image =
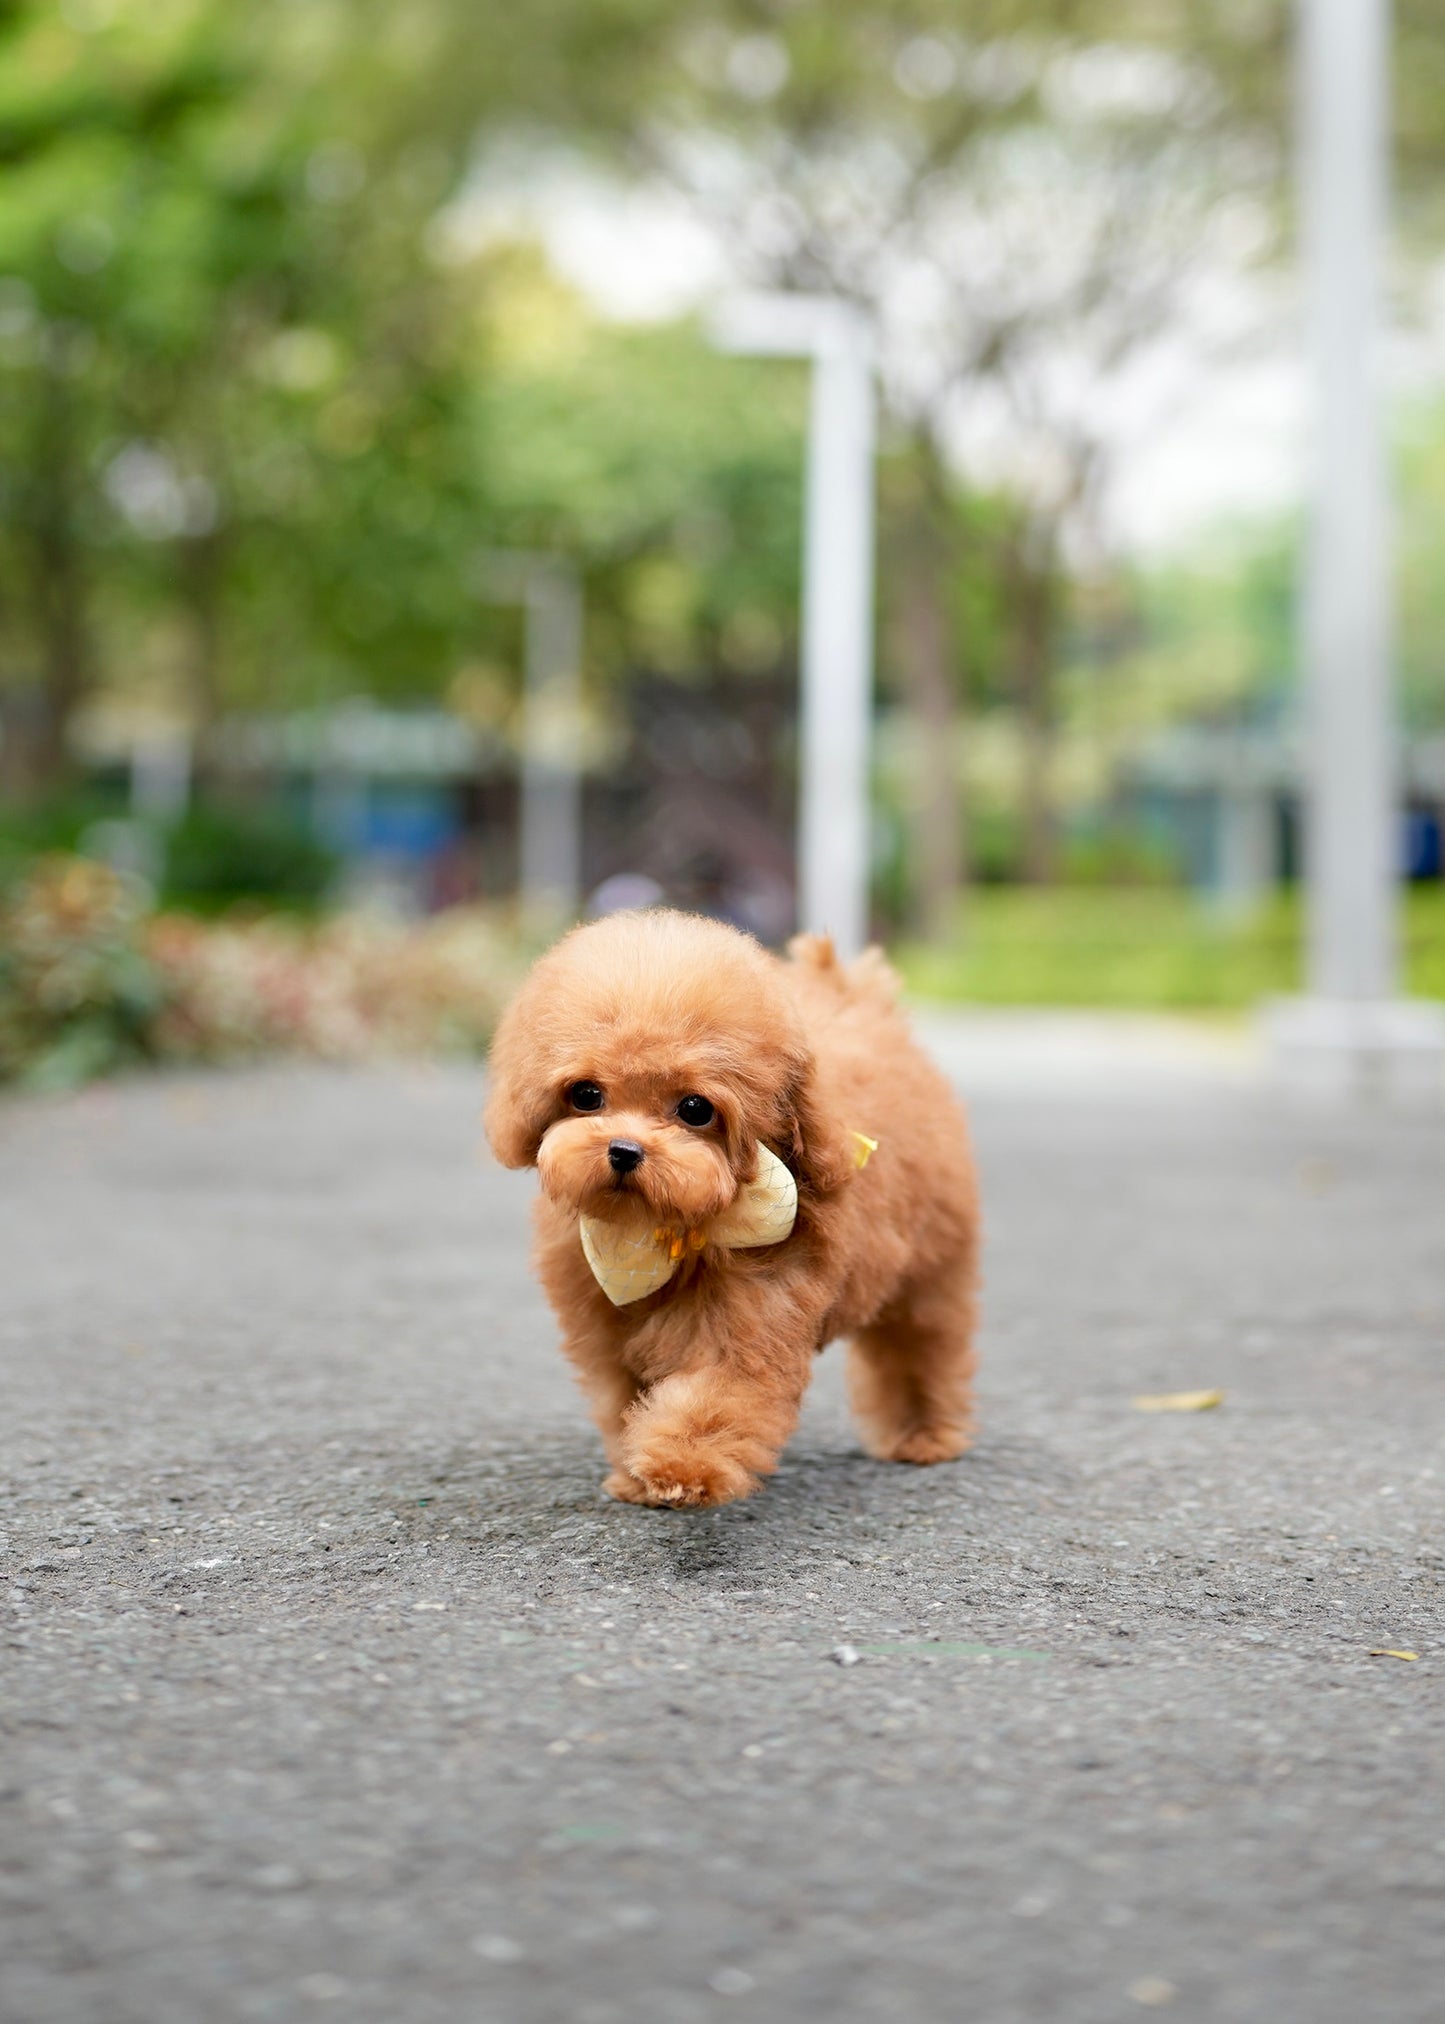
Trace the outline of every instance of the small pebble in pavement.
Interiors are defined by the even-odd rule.
[[[523,1949],[517,1942],[503,1935],[482,1935],[472,1941],[472,1951],[484,1959],[499,1964],[514,1963],[522,1958]]]
[[[1134,2002],[1145,2007],[1162,2007],[1172,2002],[1177,1993],[1175,1985],[1167,1980],[1153,1976],[1141,1978],[1130,1985],[1127,1993]]]

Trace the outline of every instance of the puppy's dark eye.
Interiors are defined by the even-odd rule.
[[[677,1114],[682,1122],[695,1128],[705,1127],[712,1122],[716,1114],[714,1105],[704,1097],[694,1094],[683,1098],[677,1106]]]
[[[594,1082],[584,1080],[573,1084],[568,1091],[568,1099],[573,1108],[580,1112],[596,1112],[602,1108],[605,1100],[602,1088]]]

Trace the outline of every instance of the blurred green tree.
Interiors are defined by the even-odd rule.
[[[498,546],[557,549],[582,559],[588,577],[588,662],[607,687],[637,672],[692,677],[714,670],[776,678],[795,657],[801,535],[805,392],[802,372],[720,357],[690,324],[624,326],[600,322],[545,267],[534,248],[498,248],[489,262],[486,369],[474,392],[478,457],[486,472],[486,528]]]
[[[561,0],[523,16],[493,0],[308,6],[192,0],[153,10],[121,0],[13,0],[0,17],[0,464],[0,690],[6,733],[0,763],[11,788],[48,784],[61,773],[76,712],[110,683],[180,701],[203,733],[224,701],[316,698],[346,687],[436,688],[476,618],[466,567],[481,507],[471,396],[477,368],[472,280],[436,258],[428,227],[465,178],[479,129],[526,113],[607,128],[657,10],[642,0]]]

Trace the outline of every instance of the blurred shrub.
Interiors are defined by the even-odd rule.
[[[162,1004],[162,985],[144,946],[149,896],[143,883],[78,857],[56,856],[39,859],[0,902],[0,1079],[21,1077],[33,1087],[66,1087],[145,1056],[150,1050],[151,1028]]]
[[[164,1002],[153,1029],[157,1051],[169,1059],[221,1061],[292,1051],[340,1061],[381,1054],[469,1053],[483,1049],[520,966],[515,944],[478,909],[457,908],[423,923],[403,925],[344,915],[313,927],[282,919],[210,924],[176,915],[162,916],[153,923],[147,947],[163,981]]]
[[[200,803],[166,832],[162,897],[167,903],[210,912],[249,900],[304,908],[318,905],[335,876],[336,859],[305,827],[277,813]]]
[[[1168,886],[1181,884],[1182,871],[1176,854],[1167,840],[1139,825],[1112,822],[1065,828],[1059,842],[1057,875],[1060,884],[1109,887]],[[970,862],[976,881],[989,885],[1017,883],[1023,879],[1026,853],[1021,812],[995,803],[973,811],[969,825]]]
[[[167,904],[210,914],[247,901],[306,912],[319,906],[336,873],[337,859],[302,824],[274,809],[254,809],[218,802],[198,802],[178,821],[157,829],[130,815],[125,791],[97,789],[49,797],[22,807],[0,810],[0,879],[15,880],[34,857],[58,853],[109,856],[107,843],[119,823],[146,836],[153,847],[146,853],[160,870],[160,898]]]
[[[0,879],[11,884],[31,860],[40,856],[78,851],[81,838],[95,825],[125,813],[125,796],[95,788],[11,806],[0,804]]]
[[[1066,832],[1059,845],[1059,888],[1099,888],[1106,892],[1182,888],[1185,876],[1178,855],[1168,840],[1140,824],[1109,823]],[[874,819],[872,896],[875,912],[889,930],[900,931],[909,920],[916,879],[912,834],[902,808],[885,798]],[[966,857],[972,889],[1008,888],[1021,892],[1024,851],[1023,826],[1017,811],[995,803],[972,808],[967,815]]]
[[[219,922],[152,910],[146,885],[107,866],[72,856],[35,861],[0,903],[0,1078],[43,1089],[62,1088],[140,1061],[229,1062],[283,1052],[333,1059],[481,1052],[522,964],[524,954],[507,929],[479,909],[461,907],[419,924],[388,923],[345,914],[317,924],[279,916]]]
[[[1183,884],[1183,871],[1177,851],[1167,839],[1140,827],[1111,825],[1064,837],[1060,852],[1060,877],[1064,884],[1103,887],[1169,887]]]
[[[971,875],[976,881],[986,884],[1004,883],[1017,878],[1023,853],[1022,824],[1016,811],[994,805],[972,809],[968,819],[968,846]]]

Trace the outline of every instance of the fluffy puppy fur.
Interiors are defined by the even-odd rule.
[[[749,1494],[773,1468],[795,1424],[816,1351],[847,1335],[851,1403],[869,1449],[882,1459],[926,1465],[956,1457],[970,1444],[978,1198],[963,1116],[947,1082],[914,1043],[895,1001],[896,979],[876,949],[844,969],[826,938],[800,936],[783,962],[741,933],[711,920],[660,910],[612,916],[573,931],[536,964],[501,1022],[492,1050],[487,1135],[502,1164],[539,1169],[535,1262],[607,1448],[611,1496],[646,1505],[714,1506]],[[700,1234],[755,1175],[762,1142],[796,1175],[799,1213],[791,1236],[767,1248],[723,1250],[696,1234],[671,1282],[631,1306],[613,1307],[596,1282],[580,1248],[579,1217],[655,1216],[658,1224]],[[701,1129],[678,1116],[681,1100],[700,1094],[715,1112]],[[608,1146],[621,1137],[642,1152],[633,1172],[617,1174]],[[880,1142],[861,1171],[855,1131]]]

